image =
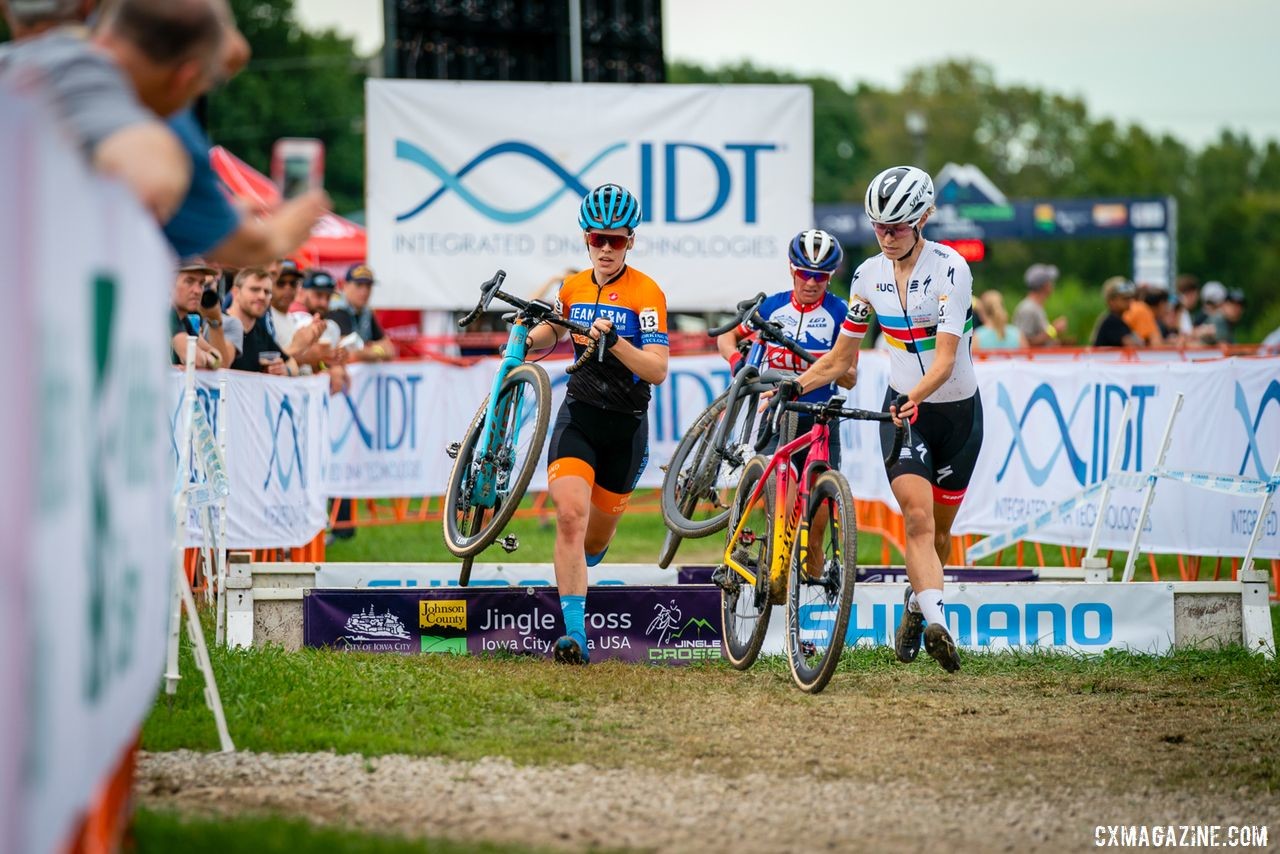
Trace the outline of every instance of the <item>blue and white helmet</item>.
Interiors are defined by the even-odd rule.
[[[638,199],[626,189],[618,185],[610,183],[599,186],[592,190],[583,198],[579,213],[579,224],[583,230],[625,228],[632,232],[641,221],[641,209]]]
[[[801,232],[794,237],[789,246],[788,257],[791,265],[798,269],[829,273],[834,273],[839,266],[843,257],[842,247],[837,239],[828,232],[818,229],[810,229]]]
[[[933,206],[935,195],[933,182],[927,173],[915,166],[897,166],[885,170],[875,177],[869,184],[865,198],[865,210],[872,222],[886,225],[913,224],[919,221]]]

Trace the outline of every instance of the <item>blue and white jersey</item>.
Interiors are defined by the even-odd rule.
[[[780,325],[790,338],[817,357],[821,357],[833,347],[848,312],[848,305],[844,300],[829,292],[818,303],[803,305],[797,302],[792,289],[768,296],[759,309],[761,316]],[[766,349],[762,369],[771,368],[788,372],[797,376],[808,367],[789,350],[765,341]],[[801,399],[807,402],[824,402],[834,396],[837,386],[833,383],[809,391]],[[754,334],[755,330],[746,323],[738,327],[739,335],[746,336]]]

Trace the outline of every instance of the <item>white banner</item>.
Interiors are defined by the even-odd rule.
[[[19,286],[9,293],[16,342],[26,342],[22,352],[4,361],[17,395],[5,397],[6,450],[19,458],[5,470],[18,501],[32,505],[34,523],[0,537],[19,551],[20,584],[2,594],[7,606],[20,608],[27,631],[3,656],[20,662],[18,691],[0,702],[0,716],[8,718],[14,697],[25,706],[24,721],[4,739],[22,752],[18,824],[0,826],[0,846],[6,850],[51,851],[67,847],[76,824],[108,772],[118,766],[154,699],[163,666],[171,573],[171,468],[164,464],[164,383],[169,359],[166,315],[173,281],[173,260],[153,221],[123,188],[90,175],[53,119],[0,92],[0,197],[0,232],[13,242],[2,254]],[[7,758],[3,790],[11,786]],[[0,669],[0,681],[15,675]]]
[[[1155,467],[1160,442],[1177,393],[1185,394],[1185,403],[1175,424],[1164,468],[1269,479],[1280,450],[1280,358],[1261,358],[1192,363],[1135,364],[1117,363],[1059,364],[996,362],[979,364],[978,371],[984,411],[984,441],[973,482],[957,519],[956,532],[996,533],[1037,514],[1106,477],[1126,401],[1134,399],[1134,423],[1124,434],[1120,471],[1149,472]],[[1185,483],[1159,480],[1141,546],[1149,551],[1214,556],[1243,555],[1261,503],[1260,497],[1223,495]],[[1133,489],[1115,489],[1102,527],[1102,548],[1128,548],[1140,511],[1141,493]],[[1096,501],[1079,505],[1069,517],[1040,530],[1034,538],[1044,542],[1086,546],[1096,515]],[[1258,557],[1280,557],[1279,507],[1272,505],[1257,550]]]
[[[328,377],[289,378],[235,371],[215,372],[197,371],[197,396],[216,435],[226,432],[227,453],[224,465],[230,482],[225,547],[235,549],[299,546],[312,540],[327,525],[327,489],[324,478],[328,460]],[[183,375],[173,372],[168,387],[171,430],[177,430]],[[187,545],[198,545],[202,541],[194,510],[188,524]],[[174,435],[170,445],[170,473],[177,460],[177,441]],[[225,400],[221,399],[218,383],[222,372],[227,376]]]
[[[378,306],[443,309],[471,308],[478,298],[478,285],[503,267],[510,291],[526,295],[549,276],[589,264],[577,218],[578,204],[590,188],[613,181],[637,194],[644,214],[629,261],[664,287],[670,309],[717,309],[734,303],[757,282],[775,281],[785,266],[787,240],[812,224],[812,98],[806,86],[605,85],[371,80],[366,84],[369,258],[380,278],[374,297]]]
[[[324,563],[316,570],[315,587],[319,589],[358,588],[429,588],[457,586],[459,563],[397,564]],[[516,563],[504,564],[476,563],[469,582],[471,587],[555,586],[554,568],[551,563]],[[676,569],[661,569],[652,564],[606,564],[592,570],[590,581],[592,586],[661,586],[677,583]]]
[[[1150,472],[1176,391],[1187,396],[1164,467],[1268,479],[1280,448],[1280,358],[1181,363],[1081,363],[992,361],[977,365],[984,410],[984,446],[955,529],[957,533],[998,533],[1103,479],[1125,401],[1135,397],[1135,419],[1120,470]],[[497,360],[486,360],[465,368],[409,363],[358,367],[350,394],[327,399],[328,460],[325,493],[332,496],[389,497],[443,494],[451,465],[445,446],[461,439],[491,385]],[[1155,552],[1212,555],[1242,555],[1261,501],[1258,496],[1209,493],[1191,484],[1160,480],[1142,546]],[[659,487],[666,464],[687,427],[730,380],[726,364],[716,355],[672,358],[667,382],[655,388],[649,414],[650,456],[639,486]],[[840,424],[844,470],[856,497],[896,505],[884,474],[878,424],[846,421]],[[887,354],[869,350],[860,356],[858,386],[843,393],[849,406],[879,411],[887,388]],[[1127,547],[1138,512],[1139,493],[1117,489],[1103,529],[1103,548]],[[1066,521],[1044,529],[1038,536],[1044,542],[1085,545],[1096,510],[1096,501],[1082,503]],[[233,482],[232,515],[237,514],[237,495],[254,487],[238,464],[242,455],[233,430],[227,465]],[[553,387],[552,419],[563,401],[566,361],[542,361]],[[1265,519],[1259,557],[1280,556],[1275,506]],[[258,537],[273,535],[271,525],[241,523],[239,531]],[[217,394],[202,376],[202,394],[213,420]],[[530,490],[545,490],[545,448]],[[250,410],[247,429],[264,430],[262,411]],[[230,390],[251,376],[231,373]],[[264,546],[273,541],[261,539],[232,547]]]

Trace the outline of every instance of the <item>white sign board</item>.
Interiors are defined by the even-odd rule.
[[[721,309],[770,282],[785,281],[787,241],[812,223],[812,101],[809,87],[562,84],[371,80],[367,84],[368,235],[370,260],[380,279],[373,298],[380,307],[470,309],[478,299],[478,285],[502,267],[512,292],[526,294],[550,276],[589,263],[577,217],[579,203],[588,190],[603,183],[620,183],[638,196],[644,214],[628,261],[663,286],[671,310]]]

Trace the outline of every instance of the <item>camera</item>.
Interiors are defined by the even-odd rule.
[[[201,295],[201,309],[207,309],[212,308],[219,303],[219,296],[215,288],[206,288]]]

